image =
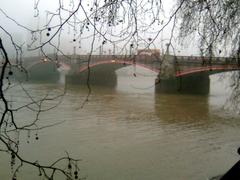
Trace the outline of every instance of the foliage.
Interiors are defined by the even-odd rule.
[[[199,47],[203,53],[207,54],[212,51],[219,55],[226,49],[227,55],[231,54],[235,55],[240,53],[240,35],[239,37],[240,29],[239,25],[240,21],[240,2],[237,0],[178,0],[178,4],[181,5],[180,14],[179,18],[181,19],[180,30],[180,37],[185,38],[190,35],[198,36],[199,42]]]

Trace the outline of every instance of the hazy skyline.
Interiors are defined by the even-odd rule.
[[[41,31],[41,37],[39,33],[35,33],[33,37],[31,32],[15,24],[18,23],[29,29],[34,30],[46,28],[46,24],[49,20],[49,12],[57,12],[58,6],[59,6],[58,1],[49,1],[45,0],[35,1],[35,3],[39,2],[36,10],[33,0],[21,0],[23,1],[13,0],[9,1],[5,0],[0,2],[1,11],[0,14],[1,21],[0,26],[12,34],[15,41],[23,46],[24,56],[33,55],[38,55],[40,51],[26,51],[30,46],[28,45],[35,41],[35,42],[30,49],[39,46],[39,42],[42,43],[48,40],[55,32],[57,28],[55,28],[48,32],[47,30]],[[171,11],[173,5],[173,1],[165,1],[163,4],[165,11],[161,13],[161,17],[158,17],[163,20],[153,24],[153,25],[145,31],[139,28],[138,39],[134,37],[123,40],[115,34],[118,34],[123,29],[127,27],[130,22],[127,22],[122,25],[117,25],[112,28],[107,27],[102,24],[96,25],[96,29],[98,29],[105,33],[104,39],[98,32],[96,35],[93,52],[94,54],[98,54],[102,48],[104,54],[108,54],[113,53],[114,49],[116,53],[129,53],[129,44],[134,43],[135,45],[133,51],[137,52],[137,49],[145,48],[148,44],[148,39],[155,38],[156,35],[159,29],[165,25],[165,20],[167,20]],[[87,29],[84,25],[84,31],[80,37],[80,32],[83,25],[79,25],[75,27],[69,24],[65,24],[61,29],[61,36],[60,50],[66,54],[72,54],[76,48],[76,54],[86,54],[90,52],[93,32],[92,21]],[[169,40],[169,36],[171,32],[172,24],[171,22],[162,33],[160,33],[154,42],[149,48],[156,48],[161,49],[161,52],[166,50],[166,44]],[[174,37],[172,42],[176,49],[174,53],[184,55],[196,55],[200,53],[194,47],[193,40],[190,48],[185,45],[181,47],[177,46],[178,40]],[[10,52],[9,54],[12,54],[13,49],[9,40],[4,32],[0,30],[0,35],[4,37],[3,39]],[[63,0],[62,3],[66,8],[71,9],[69,8],[75,9],[76,1],[70,1]],[[147,22],[151,15],[146,15],[139,12],[139,24],[146,23],[141,21],[143,20]],[[49,25],[53,27],[60,24],[60,21],[58,17],[54,17]],[[43,49],[45,53],[52,53],[56,51],[53,47],[45,46]],[[86,17],[80,8],[76,17],[85,21]],[[58,44],[58,35],[51,41],[54,45]],[[90,1],[85,4],[87,13],[90,13],[89,7]],[[63,20],[70,14],[64,13],[62,15]],[[114,45],[107,40],[114,41],[118,40]],[[16,21],[15,22],[5,16],[7,15]],[[128,32],[132,34],[133,29]],[[171,47],[169,52],[173,53]],[[177,38],[177,29],[175,35]],[[45,35],[49,32],[49,36]],[[73,17],[71,21],[74,21]],[[127,21],[131,21],[128,18]],[[71,3],[75,2],[75,4]]]

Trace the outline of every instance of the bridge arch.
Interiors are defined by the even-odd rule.
[[[209,65],[207,66],[189,67],[176,72],[174,77],[167,79],[161,79],[160,85],[157,85],[155,88],[161,92],[175,92],[199,94],[208,94],[210,89],[210,80],[209,76],[213,74],[215,74],[223,72],[236,71],[240,70],[240,65],[239,67],[236,63],[235,65],[231,65],[227,64],[229,65]]]
[[[176,73],[176,77],[183,77],[195,75],[204,73],[208,73],[210,75],[219,73],[232,71],[236,71],[240,70],[240,66],[238,65],[216,65],[214,66],[203,66],[199,67],[191,68],[181,71],[177,71]]]
[[[85,85],[86,85],[87,79],[91,85],[101,85],[115,87],[117,84],[117,77],[116,70],[125,67],[132,65],[137,65],[135,66],[141,67],[154,72],[159,72],[159,69],[143,64],[139,63],[136,63],[132,61],[109,59],[110,60],[103,61],[99,61],[90,63],[89,66],[85,63],[85,64],[78,67],[74,70],[73,74],[69,74],[66,81]],[[88,68],[90,68],[90,75],[89,77]]]
[[[159,73],[160,71],[159,69],[140,63],[131,61],[115,60],[114,59],[112,60],[102,61],[89,64],[89,66],[87,65],[83,66],[79,68],[78,73],[81,73],[88,70],[88,68],[93,68],[97,66],[106,65],[113,65],[112,68],[114,70],[119,69],[126,66],[135,65],[154,72]]]

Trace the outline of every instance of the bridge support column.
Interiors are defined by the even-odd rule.
[[[201,74],[193,75],[189,76],[177,77],[179,78],[174,77],[168,78],[164,78],[164,79],[159,76],[155,88],[155,92],[174,93],[180,93],[199,94],[207,94],[209,93],[210,85],[210,81],[209,76],[207,73],[203,73]]]
[[[29,69],[27,69],[29,78],[29,81],[49,82],[58,82],[60,78],[60,72],[59,72],[55,63],[48,61],[50,62],[45,62],[37,64],[33,66]]]
[[[109,70],[109,67],[107,66],[97,66],[93,68],[92,67],[89,73],[88,70],[87,70],[83,72],[75,73],[66,75],[65,81],[66,83],[70,83],[82,85],[87,85],[88,78],[89,80],[89,85],[98,86],[116,87],[117,83],[117,76],[114,70]],[[89,75],[89,79],[88,77]]]

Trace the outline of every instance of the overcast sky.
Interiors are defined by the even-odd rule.
[[[7,15],[15,20],[20,24],[26,27],[31,29],[35,29],[38,27],[42,28],[46,23],[48,19],[46,15],[46,11],[56,12],[58,5],[59,0],[40,0],[38,6],[39,11],[34,10],[34,0],[0,0],[0,9],[4,11]],[[66,25],[63,28],[61,39],[61,49],[64,53],[68,54],[72,54],[75,46],[78,54],[85,54],[89,52],[91,44],[92,38],[87,39],[81,38],[75,40],[74,31],[72,26]],[[24,49],[26,50],[28,45],[31,41],[31,33],[27,32],[24,28],[19,27],[16,23],[6,17],[1,10],[0,15],[0,25],[6,30],[12,34],[14,39],[17,43],[24,44]],[[159,35],[155,42],[155,46],[152,45],[151,48],[158,48],[162,50],[163,47],[165,51],[165,45],[168,41],[171,28],[171,23],[163,33]],[[178,50],[175,52],[183,55],[190,54],[196,54],[197,52],[184,46],[180,48],[176,46]],[[164,4],[165,14],[165,19],[169,16],[168,14],[171,10],[173,4],[172,0],[166,0]],[[3,31],[0,31],[0,34],[9,50],[12,51],[9,41],[9,39]],[[99,47],[102,43],[103,39],[101,38],[96,38],[95,43],[95,53],[99,53]],[[113,51],[113,44],[107,42],[104,46],[104,52],[108,53]],[[49,37],[46,37],[47,31],[42,33],[42,42],[48,39],[54,33],[54,30],[48,33],[50,33]],[[72,6],[69,0],[62,0],[65,6],[71,7]],[[88,36],[93,33],[93,28],[89,28],[89,32],[85,30],[85,36]],[[146,39],[149,38],[153,38],[155,34],[150,34],[147,32],[145,32]],[[53,48],[46,47],[45,50],[48,53],[52,53],[54,52]],[[124,46],[125,42],[117,44],[116,51],[122,47],[120,46]],[[125,26],[117,26],[113,31],[118,31]],[[56,24],[60,22],[57,19],[51,22],[56,23]],[[152,29],[157,30],[158,27],[153,26]],[[53,39],[52,43],[57,43],[57,41]],[[33,53],[26,53],[25,51],[25,56]],[[90,1],[83,1],[89,4]],[[83,16],[80,11],[79,16]],[[114,37],[111,37],[111,40],[114,40]],[[38,17],[34,16],[39,13]],[[127,51],[130,48],[126,47]],[[139,46],[145,46],[143,45],[139,44]]]

